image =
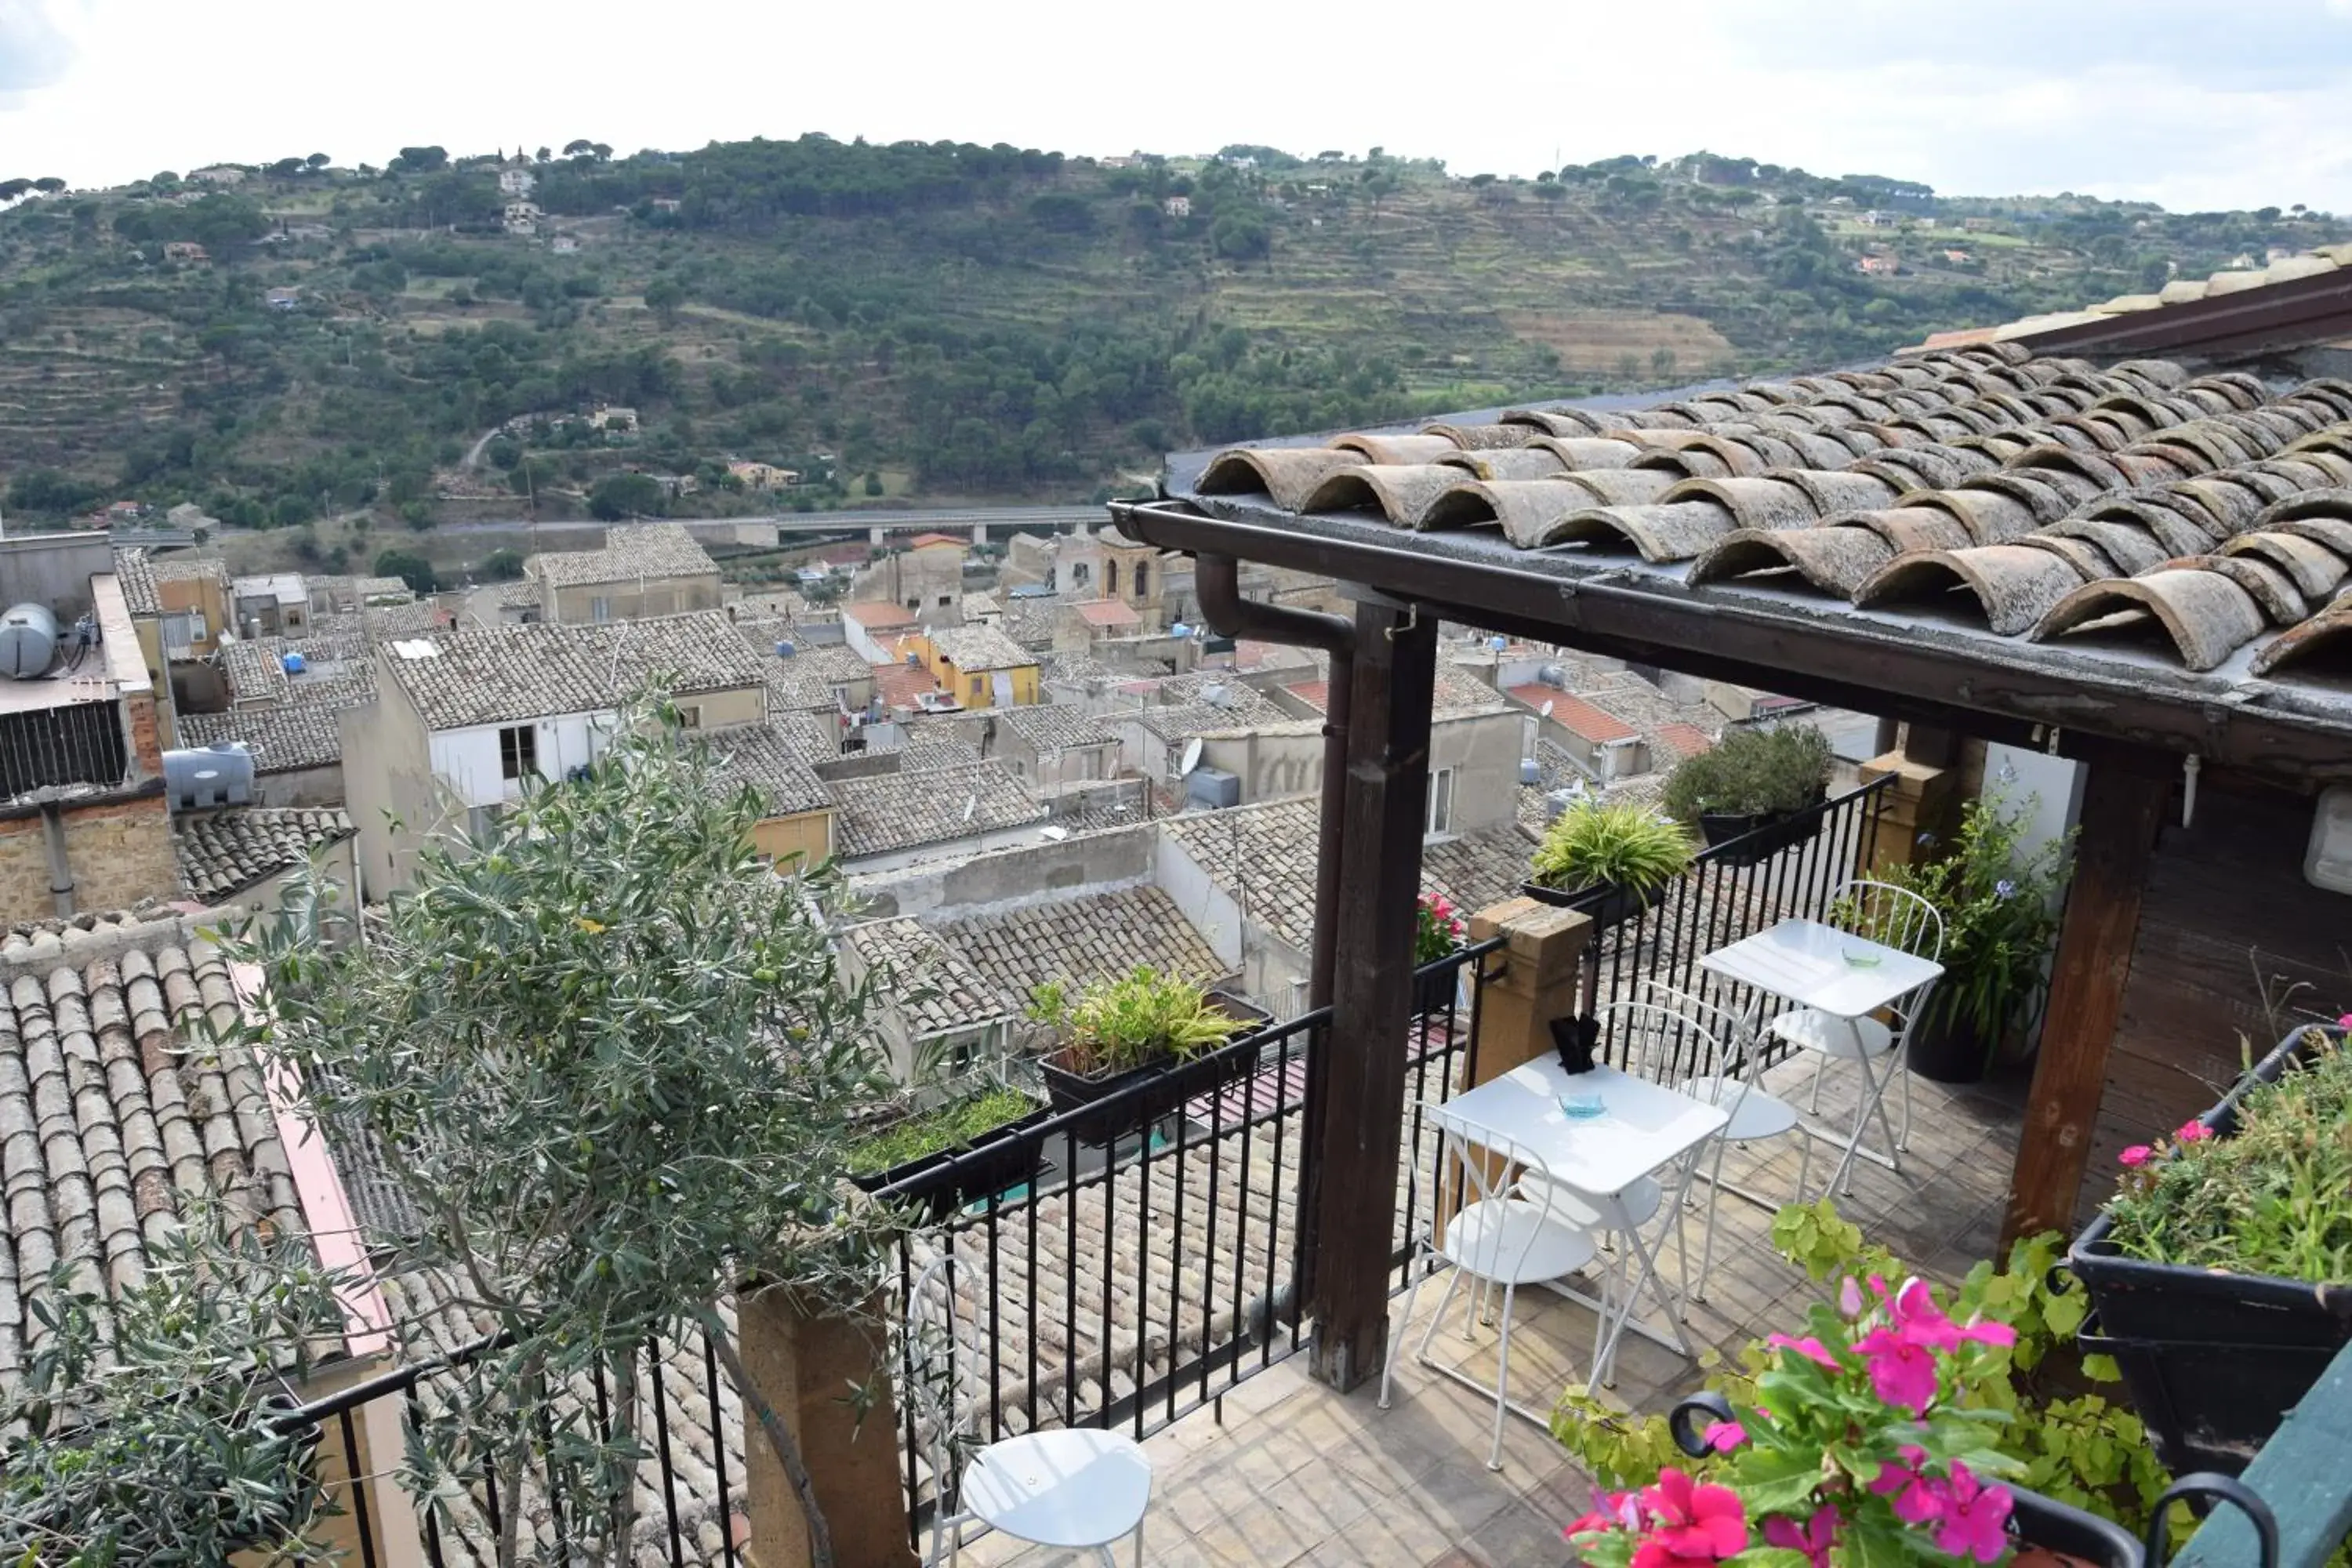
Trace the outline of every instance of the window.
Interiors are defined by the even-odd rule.
[[[1140,598],[1146,595],[1148,590],[1149,575],[1149,563],[1139,562],[1135,564],[1133,574],[1133,591],[1136,596]]]
[[[940,607],[947,607],[954,604],[953,595],[943,594],[938,597],[937,603]]]
[[[1116,560],[1108,560],[1105,562],[1104,583],[1106,595],[1117,595],[1118,589],[1118,563]]]
[[[1082,586],[1087,585],[1090,581],[1090,567],[1087,563],[1073,563],[1071,569],[1071,579],[1074,585]]]
[[[606,622],[611,618],[609,602],[607,598],[601,596],[596,596],[590,599],[590,610],[592,621],[599,623]]]
[[[971,700],[976,701],[983,696],[985,688],[982,677],[976,675],[970,678],[970,693]]]
[[[1454,769],[1443,768],[1434,771],[1430,776],[1425,836],[1435,836],[1450,833]]]
[[[522,725],[501,729],[499,732],[501,775],[505,780],[519,780],[537,773],[535,726]]]
[[[698,705],[679,704],[677,708],[679,724],[682,729],[698,729],[701,727],[701,712]]]
[[[920,608],[920,600],[919,596],[908,598],[906,602],[906,608],[910,612],[919,612]]]

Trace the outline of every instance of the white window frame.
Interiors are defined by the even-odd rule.
[[[590,609],[592,621],[598,623],[608,622],[611,618],[609,599],[604,596],[593,596],[590,600]]]
[[[1435,837],[1452,834],[1451,823],[1456,770],[1451,766],[1433,770],[1430,774],[1425,817],[1425,837]]]
[[[520,725],[501,727],[499,731],[501,775],[503,780],[514,782],[539,775],[537,751],[537,725],[527,723]]]

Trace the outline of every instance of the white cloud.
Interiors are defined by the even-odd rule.
[[[1557,160],[1706,148],[1832,173],[1869,172],[1924,180],[1951,194],[2089,192],[2187,206],[2289,205],[2352,210],[2352,159],[2326,132],[2352,84],[2352,0],[1990,0],[1944,8],[1852,0],[1785,0],[1773,6],[1689,0],[1667,16],[1649,7],[1554,5],[1467,21],[1385,0],[1348,10],[1196,0],[1177,10],[1034,0],[991,7],[905,0],[891,7],[749,6],[739,0],[578,1],[559,10],[454,0],[410,0],[394,13],[321,5],[289,14],[257,0],[92,0],[86,18],[51,0],[0,0],[0,56],[24,49],[16,108],[0,118],[0,163],[102,184],[222,159],[254,161],[324,150],[341,163],[382,163],[403,143],[436,142],[460,153],[593,138],[625,150],[821,130],[838,136],[1003,141],[1078,153],[1209,150],[1233,141],[1443,157],[1457,171],[1531,174]]]
[[[72,43],[47,0],[0,0],[0,111],[12,108],[28,91],[48,86],[65,74],[73,54]]]

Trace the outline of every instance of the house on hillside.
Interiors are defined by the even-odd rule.
[[[798,486],[801,477],[798,471],[758,461],[733,461],[727,466],[729,474],[740,481],[747,491],[764,492],[789,489]]]
[[[205,247],[199,243],[188,241],[170,241],[164,245],[164,258],[167,262],[192,265],[209,265],[211,259]]]
[[[528,167],[516,164],[501,169],[498,176],[499,188],[502,194],[516,198],[529,198],[537,184],[535,174]]]
[[[506,233],[520,235],[536,234],[539,221],[543,215],[541,209],[533,203],[525,201],[509,201],[504,206],[502,221]]]
[[[1161,205],[1165,216],[1173,218],[1189,218],[1192,214],[1192,205],[1189,195],[1178,195],[1165,197]]]
[[[541,552],[525,563],[525,581],[538,587],[540,619],[552,623],[590,624],[719,609],[722,601],[719,569],[683,524],[671,521],[616,524],[607,531],[605,545],[594,550]]]

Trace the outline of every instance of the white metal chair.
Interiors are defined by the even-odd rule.
[[[1765,1056],[1756,1034],[1757,1006],[1738,1014],[1654,982],[1649,987],[1648,998],[1705,1026],[1715,1043],[1711,1062],[1690,1061],[1685,1069],[1692,1074],[1676,1084],[1678,1091],[1726,1110],[1730,1120],[1713,1145],[1704,1169],[1694,1173],[1708,1185],[1707,1215],[1699,1271],[1688,1292],[1691,1300],[1704,1301],[1713,1258],[1718,1205],[1724,1189],[1720,1173],[1726,1150],[1731,1145],[1768,1142],[1794,1132],[1801,1138],[1801,1163],[1795,1191],[1801,1202],[1809,1174],[1812,1133],[1794,1106],[1760,1088]]]
[[[1139,1444],[1119,1433],[1087,1428],[1034,1431],[985,1445],[978,1444],[976,1371],[986,1356],[975,1335],[960,1328],[952,1256],[943,1256],[924,1268],[909,1292],[907,1308],[907,1390],[926,1449],[936,1494],[925,1568],[958,1559],[966,1525],[978,1522],[1030,1543],[1095,1552],[1108,1568],[1117,1568],[1110,1544],[1131,1534],[1136,1568],[1143,1564],[1143,1521],[1151,1491],[1151,1462]]]
[[[1910,1126],[1909,1079],[1902,1054],[1911,1026],[1927,1003],[1936,983],[1930,979],[1889,1005],[1892,1023],[1872,1016],[1848,1020],[1806,1007],[1781,1014],[1766,1026],[1769,1035],[1814,1055],[1815,1070],[1808,1112],[1817,1115],[1823,1071],[1832,1059],[1855,1062],[1864,1080],[1851,1130],[1842,1143],[1844,1151],[1829,1185],[1850,1194],[1853,1164],[1858,1153],[1881,1158],[1863,1146],[1866,1125],[1874,1116],[1889,1146],[1881,1162],[1898,1173]],[[1831,923],[1853,934],[1939,963],[1944,935],[1942,918],[1927,899],[1907,889],[1864,878],[1843,883],[1832,900]],[[1891,1080],[1901,1079],[1901,1131],[1888,1123],[1883,1101]],[[1872,1065],[1883,1059],[1886,1065],[1883,1076]]]
[[[1593,1260],[1598,1252],[1591,1235],[1561,1215],[1558,1204],[1561,1192],[1539,1153],[1507,1135],[1455,1113],[1442,1104],[1423,1103],[1425,1124],[1437,1130],[1442,1142],[1438,1201],[1451,1189],[1461,1200],[1450,1215],[1444,1215],[1418,1241],[1423,1267],[1409,1285],[1402,1323],[1409,1323],[1421,1286],[1440,1261],[1454,1270],[1414,1354],[1420,1364],[1496,1398],[1496,1415],[1487,1468],[1500,1470],[1505,1416],[1510,1412],[1544,1426],[1549,1414],[1513,1403],[1508,1397],[1509,1344],[1517,1288],[1561,1279]],[[1428,1349],[1457,1289],[1465,1280],[1502,1287],[1496,1379],[1491,1392],[1455,1368],[1433,1362]],[[1379,1406],[1390,1407],[1397,1338],[1392,1336],[1383,1368]],[[1480,1289],[1473,1289],[1465,1300],[1465,1338],[1478,1316]],[[1596,1369],[1606,1344],[1606,1316],[1595,1335]]]

